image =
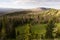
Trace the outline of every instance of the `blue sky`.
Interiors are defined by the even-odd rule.
[[[60,9],[60,0],[0,0],[0,8],[26,8],[24,9],[31,8],[42,7],[55,8]]]

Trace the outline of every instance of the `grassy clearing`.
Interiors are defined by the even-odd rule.
[[[46,32],[46,24],[34,24],[36,25],[32,25],[31,30],[31,31],[35,33],[42,34]],[[20,33],[24,33],[25,29],[30,26],[28,25],[24,25],[22,26],[18,26],[16,30],[20,32]]]
[[[37,34],[42,34],[46,32],[46,24],[35,24],[37,25],[33,25],[32,28],[32,32],[39,33]]]
[[[60,27],[60,23],[56,23],[57,27]]]

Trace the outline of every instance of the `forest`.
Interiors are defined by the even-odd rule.
[[[48,9],[50,10],[43,10],[38,12],[28,11],[15,12],[13,13],[7,14],[0,16],[0,40],[59,40],[60,38],[60,10],[52,9]]]

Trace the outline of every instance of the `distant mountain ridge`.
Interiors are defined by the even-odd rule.
[[[6,8],[0,8],[0,15],[2,15],[15,12],[22,11],[25,9],[18,9]]]
[[[0,16],[6,14],[17,12],[26,11],[38,12],[46,10],[50,10],[52,8],[50,8],[38,7],[39,8],[27,9],[18,9],[6,8],[0,8]]]

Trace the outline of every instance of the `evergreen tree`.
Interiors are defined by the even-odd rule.
[[[25,40],[31,40],[31,26],[32,25],[28,24],[27,25],[24,32],[25,32]]]
[[[45,38],[46,37],[48,39],[53,39],[53,34],[52,34],[54,29],[53,29],[55,26],[55,21],[52,19],[50,19],[47,25],[46,32]]]
[[[15,20],[7,19],[7,22],[5,24],[5,32],[6,30],[5,34],[6,32],[6,37],[9,38],[16,38],[16,34],[14,24],[13,26],[13,21]],[[6,21],[6,20],[5,19],[5,21]]]
[[[2,31],[2,20],[0,18],[0,39],[2,35],[2,33],[1,35]]]

